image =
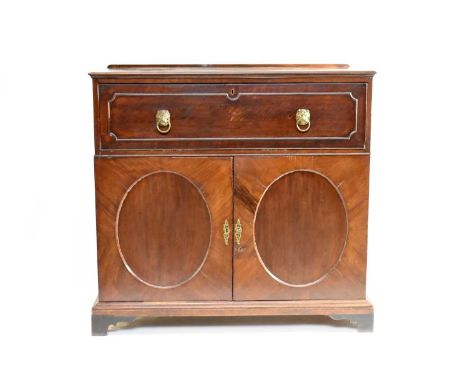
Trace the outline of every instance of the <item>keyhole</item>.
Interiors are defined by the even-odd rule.
[[[230,90],[230,94],[232,97],[235,93],[235,90],[233,89]]]

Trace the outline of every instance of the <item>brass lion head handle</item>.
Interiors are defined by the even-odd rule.
[[[311,123],[310,120],[310,110],[306,109],[298,109],[296,112],[296,127],[299,132],[303,133],[307,132],[310,128]]]
[[[156,128],[160,134],[166,134],[170,131],[171,127],[170,116],[170,112],[167,110],[158,110],[155,117],[156,121]]]

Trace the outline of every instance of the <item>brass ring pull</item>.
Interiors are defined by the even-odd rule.
[[[299,132],[303,133],[307,132],[310,128],[311,124],[310,119],[310,110],[306,109],[298,109],[296,112],[296,127]]]
[[[167,110],[158,110],[156,114],[156,128],[160,134],[166,134],[170,131],[171,127],[170,116],[170,112]]]

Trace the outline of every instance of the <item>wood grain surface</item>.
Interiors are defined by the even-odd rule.
[[[242,221],[243,231],[241,245],[235,245],[234,256],[234,300],[340,299],[364,299],[366,266],[369,156],[288,156],[284,157],[243,157],[234,159],[234,219]],[[323,179],[318,182],[308,179],[305,185],[303,177],[297,178],[298,172],[310,171],[327,177],[330,183],[326,187]],[[287,183],[273,182],[289,173],[296,174],[296,179],[292,178]],[[322,227],[311,228],[308,224],[320,224],[318,219],[325,219]],[[264,193],[268,205],[258,207]],[[315,205],[321,200],[328,205]],[[274,192],[268,196],[270,184]],[[287,280],[293,284],[300,283],[305,285],[288,285]],[[318,277],[318,282],[307,285]],[[318,214],[311,218],[310,213]],[[343,253],[338,250],[344,246]],[[329,215],[324,218],[324,211]]]
[[[97,158],[95,162],[98,250],[100,301],[225,300],[232,300],[232,247],[223,242],[223,221],[232,219],[232,158]],[[119,207],[123,205],[119,219]]]
[[[168,287],[173,287],[189,281],[201,268],[206,259],[211,237],[211,219],[209,209],[203,196],[197,187],[182,175],[166,171],[161,171],[144,176],[137,180],[128,191],[122,203],[118,213],[117,236],[120,253],[127,266],[137,278],[151,286]]]
[[[296,170],[279,177],[267,188],[258,204],[254,225],[254,236],[257,253],[265,268],[273,278],[284,284],[294,286],[303,286],[317,282],[331,270],[339,260],[345,245],[348,231],[346,210],[340,193],[330,181],[322,175],[315,172],[302,170]]]

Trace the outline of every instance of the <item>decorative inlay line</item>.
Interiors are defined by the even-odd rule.
[[[349,233],[349,229],[348,212],[344,198],[341,192],[331,179],[319,171],[307,169],[299,168],[281,174],[281,175],[276,178],[266,187],[257,204],[253,221],[253,241],[255,252],[262,266],[269,276],[278,282],[289,287],[301,288],[311,286],[324,280],[337,266],[340,262],[342,258],[347,245]],[[302,171],[317,174],[327,180],[337,193],[341,201],[345,213],[346,229],[346,234],[343,247],[338,258],[335,263],[326,273],[316,280],[309,283],[301,284],[292,284],[285,281],[280,278],[272,272],[271,272],[262,259],[257,246],[255,234],[255,226],[259,207],[264,197],[270,188],[275,182],[288,175],[300,171]]]
[[[282,140],[298,141],[333,140],[350,140],[358,129],[358,112],[359,100],[350,92],[273,92],[238,92],[235,98],[231,97],[229,93],[223,92],[191,93],[149,93],[133,92],[129,93],[115,92],[107,103],[107,122],[110,136],[116,141],[126,142],[137,141],[203,141],[215,141],[221,139],[227,141],[240,141],[263,140],[269,141]],[[112,131],[110,120],[111,110],[111,105],[119,96],[140,97],[163,96],[224,96],[231,101],[238,100],[241,95],[250,96],[288,96],[301,95],[312,96],[335,95],[348,95],[355,104],[355,121],[353,130],[345,136],[336,137],[332,136],[324,137],[271,137],[243,137],[201,138],[121,138]]]
[[[137,179],[126,191],[120,202],[116,215],[115,228],[115,235],[118,252],[125,267],[132,276],[140,282],[150,287],[160,289],[171,289],[182,285],[193,279],[200,271],[203,267],[208,257],[208,254],[210,250],[212,239],[213,228],[211,211],[205,197],[199,187],[188,178],[180,173],[173,171],[159,170],[157,171],[151,172],[144,175]],[[130,191],[141,181],[150,176],[159,173],[169,173],[180,176],[191,184],[198,192],[205,204],[208,212],[210,225],[210,236],[206,252],[200,266],[186,279],[176,284],[165,286],[163,286],[152,284],[144,280],[135,273],[126,260],[120,245],[119,232],[119,222],[121,210],[126,199]]]

